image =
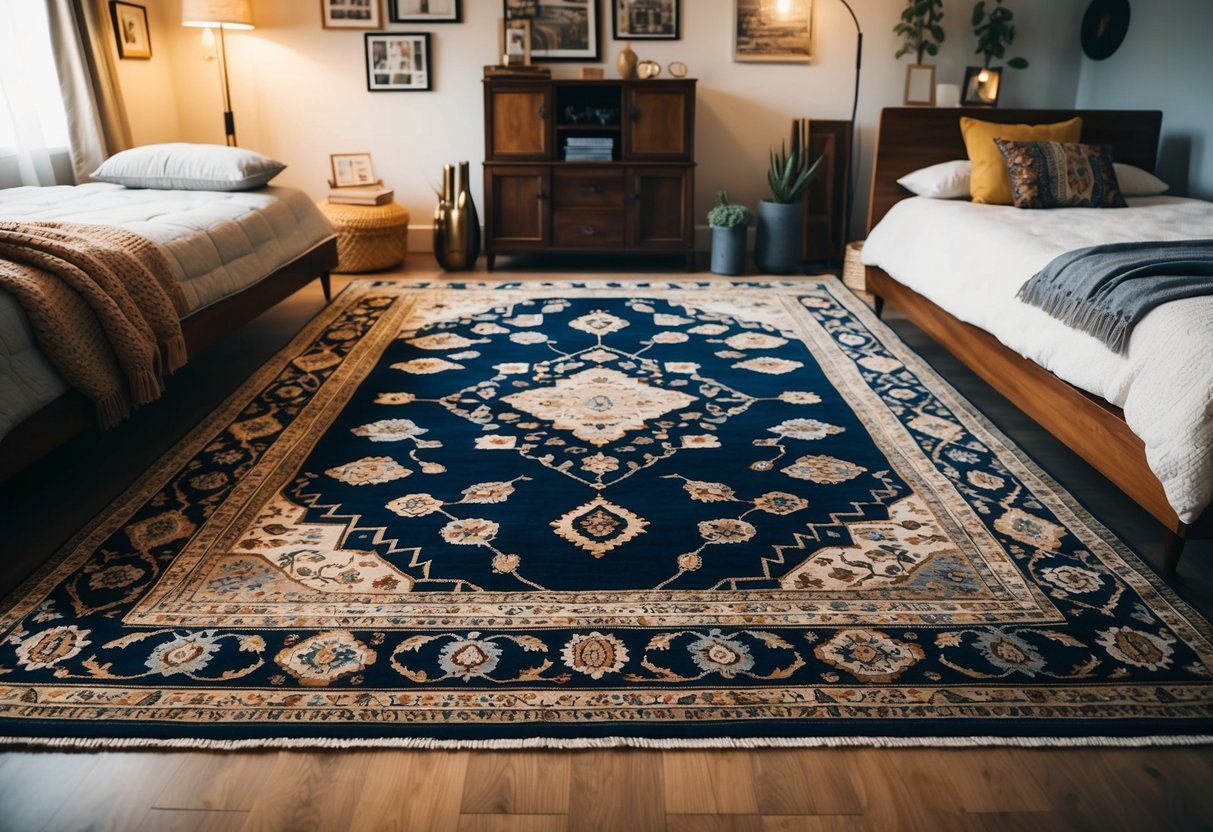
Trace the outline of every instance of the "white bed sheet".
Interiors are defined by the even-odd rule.
[[[331,224],[305,194],[295,189],[271,187],[245,192],[138,190],[106,183],[92,183],[78,186],[24,187],[0,190],[0,220],[49,220],[116,225],[135,231],[163,245],[193,312],[250,286],[333,236]],[[23,312],[10,294],[0,291],[0,435],[66,391],[66,385],[38,348]]]
[[[1164,487],[1168,500],[1182,521],[1191,523],[1213,499],[1213,296],[1167,303],[1148,313],[1134,330],[1125,355],[1116,354],[1095,338],[1068,327],[1038,309],[1019,302],[1015,296],[1020,287],[1059,253],[1104,242],[1213,238],[1213,203],[1172,197],[1129,198],[1129,209],[1022,210],[1011,207],[915,197],[900,201],[871,232],[861,253],[864,264],[876,266],[960,319],[988,331],[1008,347],[1055,373],[1060,378],[1123,408],[1128,426],[1143,439],[1148,463]]]

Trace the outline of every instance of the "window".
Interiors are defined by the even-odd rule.
[[[15,156],[19,144],[33,143],[48,151],[62,150],[68,147],[69,137],[67,124],[50,37],[45,3],[32,0],[0,0],[0,156]]]

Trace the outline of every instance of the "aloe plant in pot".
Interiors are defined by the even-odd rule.
[[[753,215],[748,207],[730,202],[727,191],[717,192],[717,204],[707,213],[707,220],[712,230],[711,271],[716,274],[729,275],[742,275],[745,271],[747,228]]]
[[[768,182],[772,197],[759,203],[755,260],[760,271],[769,274],[791,274],[798,270],[802,261],[803,233],[803,211],[801,199],[820,167],[822,156],[809,164],[806,153],[793,149],[790,153],[782,143],[779,152],[771,151],[768,172]]]

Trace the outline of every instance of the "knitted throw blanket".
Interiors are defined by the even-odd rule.
[[[1017,295],[1023,302],[1037,307],[1068,325],[1102,340],[1113,351],[1124,354],[1132,331],[1147,312],[1164,303],[1213,293],[1213,240],[1196,239],[1166,242],[1138,242],[1106,244],[1074,250],[1058,256],[1024,285]]]
[[[155,243],[138,234],[112,226],[48,222],[0,222],[0,288],[12,294],[27,315],[37,343],[67,383],[95,401],[99,426],[109,428],[127,416],[132,408],[160,397],[164,377],[187,363],[187,351],[179,319],[190,310],[168,260]]]

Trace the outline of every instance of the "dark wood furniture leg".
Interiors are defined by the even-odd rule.
[[[1169,580],[1175,576],[1177,568],[1186,540],[1186,527],[1182,527],[1178,532],[1168,528],[1164,528],[1163,555],[1163,576]]]
[[[878,294],[874,296],[873,310],[877,318],[881,318],[885,302],[884,297]]]
[[[331,291],[331,274],[326,271],[320,275],[320,281],[324,297],[326,304],[330,302],[332,298]]]

